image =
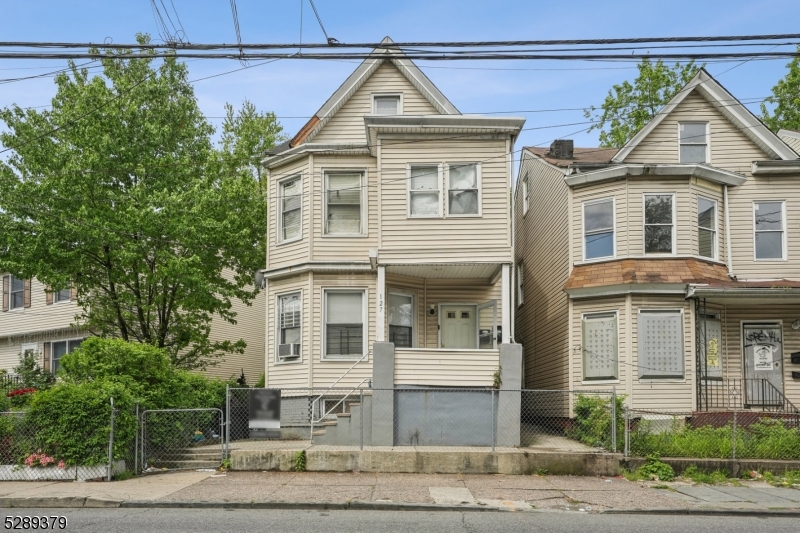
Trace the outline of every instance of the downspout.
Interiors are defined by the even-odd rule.
[[[724,215],[725,234],[727,258],[728,274],[730,278],[735,278],[732,256],[730,233],[729,215],[728,196],[728,186],[724,184],[723,189]]]
[[[510,331],[508,334],[508,343],[514,343],[515,323],[515,305],[516,283],[516,267],[517,261],[515,247],[515,221],[516,215],[515,206],[516,188],[513,182],[513,169],[512,150],[513,146],[512,137],[506,141],[507,151],[507,163],[511,197],[510,200],[510,229],[512,260],[510,279],[510,288],[511,292],[510,299]]]

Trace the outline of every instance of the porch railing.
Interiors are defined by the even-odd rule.
[[[745,409],[765,411],[779,411],[796,413],[800,414],[800,410],[786,398],[784,394],[767,379],[714,379],[704,378],[699,385],[698,411]]]

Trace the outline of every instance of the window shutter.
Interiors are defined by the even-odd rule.
[[[23,300],[24,304],[24,308],[31,308],[31,279],[27,279],[24,281]]]
[[[51,287],[49,287],[49,286],[45,288],[46,298],[46,305],[52,305],[53,303],[53,293]]]
[[[2,279],[2,312],[8,311],[9,303],[9,276],[5,275]]]
[[[78,292],[76,285],[71,288],[70,299],[71,301],[75,301],[77,300]]]
[[[49,372],[50,370],[51,343],[46,341],[43,345],[43,369]]]

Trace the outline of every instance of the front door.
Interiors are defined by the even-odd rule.
[[[477,348],[477,329],[476,306],[467,304],[463,305],[442,305],[440,317],[441,325],[441,348],[454,348],[473,349]]]
[[[748,405],[760,406],[767,405],[782,405],[783,381],[783,373],[782,330],[779,324],[743,324],[743,337],[746,381],[745,392],[746,396],[745,401]]]

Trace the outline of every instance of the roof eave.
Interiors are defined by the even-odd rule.
[[[745,176],[700,164],[659,164],[655,165],[639,164],[624,164],[591,172],[574,174],[564,177],[568,186],[573,187],[618,179],[628,176],[689,176],[698,177],[724,185],[735,186],[742,185],[746,180]]]

